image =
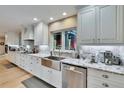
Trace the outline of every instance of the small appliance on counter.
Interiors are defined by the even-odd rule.
[[[30,54],[34,53],[33,49],[34,47],[30,45],[22,45],[24,46],[20,46],[19,51],[22,53],[26,54]]]
[[[96,56],[91,56],[91,63],[97,63]]]
[[[115,44],[111,45],[113,44],[110,45],[110,44],[101,45],[103,44],[99,45],[96,45],[92,44],[94,45],[83,45],[79,47],[80,51],[79,49],[80,59],[86,60],[84,59],[88,59],[92,60],[89,62],[93,63],[97,63],[109,65],[113,65],[124,66],[124,45],[120,45],[119,43],[119,45]]]
[[[97,61],[100,62],[105,63],[104,58],[105,60],[104,55],[104,51],[100,52],[99,52],[97,56]]]
[[[120,65],[121,64],[121,60],[119,56],[112,55],[114,54],[110,51],[106,51],[104,52],[100,52],[98,58],[99,56],[100,62],[107,64],[105,65]]]
[[[8,53],[8,45],[5,45],[5,53]]]
[[[115,56],[111,51],[101,51],[103,52],[99,52],[97,56],[94,56],[92,56],[91,63],[95,62],[94,63],[96,62],[94,61],[98,62],[105,63],[103,64],[110,65],[121,65],[122,62],[119,56]],[[95,57],[96,57],[96,61],[95,58]]]
[[[110,65],[112,65],[113,57],[113,53],[110,51],[105,51],[104,54],[104,60],[105,64]]]
[[[121,65],[122,61],[121,61],[120,57],[113,56],[113,59],[112,64],[117,65]]]
[[[19,45],[8,45],[8,50],[11,51],[19,51]]]

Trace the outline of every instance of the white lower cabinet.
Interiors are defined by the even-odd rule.
[[[124,75],[117,74],[104,71],[100,70],[93,69],[89,68],[88,70],[87,77],[87,87],[90,88],[124,88]]]
[[[24,61],[25,57],[24,54],[20,54],[20,58],[19,56],[20,62],[19,60],[18,66],[24,69],[23,64],[24,66],[25,61],[25,59]]]
[[[31,71],[30,64],[31,64],[30,61],[30,59],[31,61],[30,56],[26,56],[25,63],[25,70],[29,72]]]
[[[16,61],[16,57],[15,52],[9,52],[7,56],[7,60],[8,60],[13,63],[17,62]]]
[[[23,54],[16,52],[12,52],[8,54],[7,60],[15,64],[21,68],[34,75],[50,84],[56,87],[62,87],[62,80],[61,71],[58,71],[51,68],[47,68],[47,67],[41,65],[41,58],[33,56],[27,54]]]
[[[43,72],[41,76],[42,76],[43,80],[47,81],[48,83],[55,86],[56,87],[62,87],[62,78],[61,74],[62,76],[61,71],[58,71],[44,66],[42,66],[42,72]]]
[[[60,87],[61,89],[62,85],[62,75],[61,71],[56,71],[58,70],[51,69],[51,76],[50,81],[52,85],[53,83],[56,87]]]
[[[39,77],[39,76],[41,69],[41,63],[40,65],[41,60],[40,62],[41,58],[30,56],[29,66],[30,68],[30,72],[35,75]]]

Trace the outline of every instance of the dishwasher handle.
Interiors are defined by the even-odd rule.
[[[66,70],[71,71],[75,73],[82,74],[83,72],[77,70],[66,68],[63,69]]]

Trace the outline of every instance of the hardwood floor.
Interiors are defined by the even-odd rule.
[[[27,79],[31,77],[33,76],[27,72],[23,70],[18,67],[13,67],[8,69],[3,65],[7,64],[11,63],[10,62],[4,59],[1,59],[0,62],[0,88],[25,88],[25,86],[21,83],[22,81]]]

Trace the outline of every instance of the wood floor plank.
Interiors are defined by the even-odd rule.
[[[20,88],[24,87],[22,83],[21,84],[22,81],[31,77],[33,76],[30,74],[26,74],[28,75],[24,75],[23,77],[18,78],[14,80],[9,81],[2,84],[0,86],[2,88],[6,87],[7,88],[14,88],[17,87],[15,88],[22,87]]]
[[[21,83],[24,79],[25,80],[33,76],[27,72],[23,70],[18,67],[15,67],[8,69],[3,65],[9,63],[7,64],[11,63],[6,60],[0,60],[0,87],[3,88],[24,88],[25,86]]]

